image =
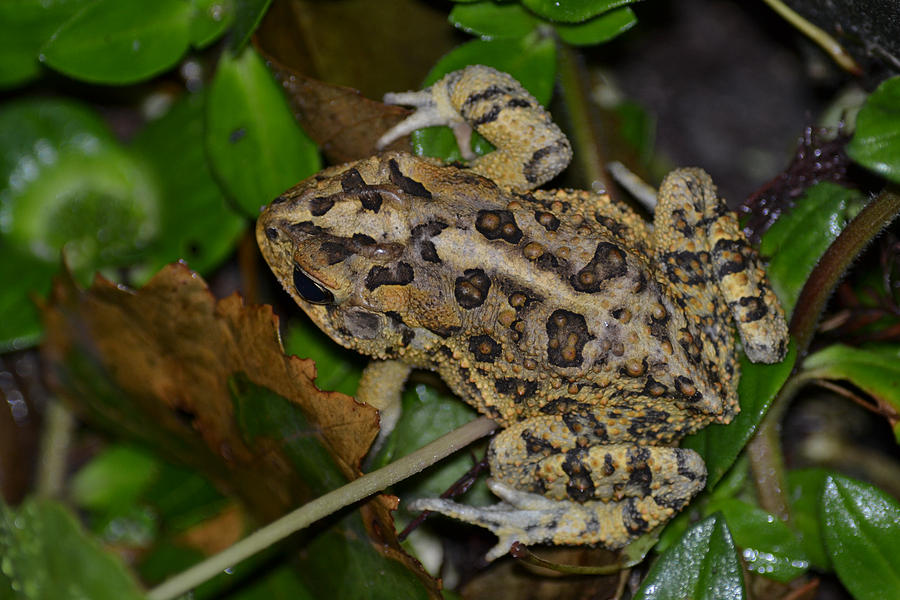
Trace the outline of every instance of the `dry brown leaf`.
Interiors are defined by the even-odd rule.
[[[265,523],[310,500],[311,491],[285,453],[282,440],[247,435],[235,419],[232,393],[242,377],[277,394],[300,408],[310,429],[291,433],[316,439],[348,480],[359,476],[359,464],[378,432],[377,411],[343,394],[318,390],[313,383],[316,375],[314,361],[283,354],[277,320],[270,306],[246,306],[237,294],[217,301],[201,278],[181,263],[165,267],[139,291],[132,291],[98,276],[90,289],[82,291],[67,272],[55,281],[50,297],[41,307],[47,335],[42,350],[54,388],[80,413],[123,436],[138,439],[179,462],[190,465],[242,499],[249,512]],[[363,505],[364,521],[374,548],[385,557],[402,563],[423,585],[432,598],[440,598],[439,585],[398,545],[391,512],[396,506],[396,497],[378,495]]]
[[[216,301],[203,280],[181,263],[167,266],[136,293],[98,276],[89,290],[81,290],[67,275],[56,280],[51,295],[42,308],[47,335],[43,348],[56,387],[76,408],[121,433],[130,434],[165,450],[177,460],[189,463],[240,495],[258,517],[269,520],[311,498],[273,441],[248,445],[234,419],[229,379],[241,372],[252,382],[269,389],[301,407],[313,431],[299,433],[319,437],[347,478],[357,477],[359,463],[377,432],[377,411],[340,393],[319,391],[314,385],[314,362],[283,354],[276,318],[269,306],[245,306],[237,295]]]
[[[228,505],[217,514],[191,527],[179,535],[177,539],[179,543],[185,546],[197,549],[207,555],[218,553],[237,542],[245,534],[246,520],[242,510],[235,502]]]
[[[327,83],[305,76],[281,64],[275,59],[264,54],[269,66],[287,93],[289,102],[296,118],[305,132],[314,140],[330,163],[343,163],[367,157],[376,153],[375,143],[382,134],[410,114],[409,110],[368,99],[355,89]],[[387,147],[392,150],[409,150],[409,139],[406,135]]]
[[[391,0],[387,2],[373,2],[369,0],[344,0],[323,2],[319,0],[274,0],[255,33],[255,46],[281,63],[307,76],[332,84],[354,87],[370,98],[380,98],[386,92],[418,89],[423,79],[438,59],[464,40],[447,21],[447,6],[415,0]]]
[[[388,3],[373,3],[366,0],[347,0],[339,2],[324,2],[300,0],[276,0],[254,35],[254,46],[267,60],[271,69],[284,88],[298,122],[321,149],[330,163],[342,163],[370,156],[376,152],[375,143],[382,134],[409,114],[408,110],[376,101],[386,92],[417,89],[431,66],[457,43],[445,13],[417,0],[394,0]],[[404,137],[388,147],[393,150],[409,150],[408,138]],[[402,29],[395,25],[404,22]]]

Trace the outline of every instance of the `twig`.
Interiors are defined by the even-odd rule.
[[[166,581],[146,594],[149,600],[170,600],[183,594],[243,560],[340,509],[363,499],[417,473],[477,439],[489,434],[496,428],[496,423],[482,416],[447,434],[414,452],[382,468],[361,477],[312,501],[258,530],[234,545]]]
[[[827,52],[837,64],[847,71],[855,75],[862,75],[862,70],[851,57],[836,40],[823,30],[811,23],[779,0],[762,0],[783,18]]]
[[[39,468],[37,476],[36,494],[43,497],[52,498],[59,497],[64,485],[68,452],[74,427],[74,419],[71,413],[57,398],[48,403],[40,442],[39,463]]]

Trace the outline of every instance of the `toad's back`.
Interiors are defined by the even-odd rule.
[[[491,181],[459,169],[400,154],[387,154],[348,166],[334,168],[298,185],[264,213],[260,222],[284,232],[284,278],[295,279],[295,267],[341,294],[341,301],[324,307],[298,300],[324,330],[345,345],[380,358],[397,358],[438,371],[460,397],[505,423],[559,408],[642,410],[652,404],[660,419],[681,420],[693,413],[691,424],[671,428],[672,437],[697,425],[697,411],[717,416],[732,390],[723,386],[719,365],[704,364],[697,342],[703,338],[665,291],[651,263],[647,228],[638,216],[604,196],[572,191],[517,193],[502,190]]]

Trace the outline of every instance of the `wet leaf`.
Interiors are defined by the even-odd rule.
[[[203,48],[209,45],[225,33],[235,20],[236,9],[234,0],[192,0],[193,15],[190,26],[190,37],[191,45],[197,48]]]
[[[31,299],[31,294],[47,293],[53,275],[57,270],[57,266],[19,252],[0,237],[0,254],[3,258],[0,262],[0,280],[3,284],[0,288],[0,313],[3,317],[0,321],[0,353],[26,348],[34,345],[39,341],[42,331],[38,312]]]
[[[575,23],[585,21],[612,9],[632,3],[637,0],[569,0],[563,3],[556,0],[522,0],[522,4],[534,13],[551,21],[566,23]]]
[[[246,215],[256,218],[261,208],[282,192],[321,168],[317,147],[297,125],[278,86],[260,58],[252,48],[247,48],[237,57],[223,56],[210,91],[207,104],[206,148],[216,175]]]
[[[900,543],[900,505],[897,501],[873,486],[838,475],[832,475],[826,479],[821,501],[821,511],[825,544],[837,575],[856,600],[887,600],[900,597],[900,555],[896,551]]]
[[[771,258],[766,272],[789,320],[801,290],[813,269],[823,254],[865,202],[861,193],[829,182],[823,182],[807,189],[803,197],[798,200],[790,212],[782,215],[764,235],[760,249],[760,253]]]
[[[857,116],[855,133],[847,147],[847,153],[853,160],[895,182],[900,182],[900,75],[883,81],[869,97]]]
[[[89,598],[93,600],[138,600],[144,597],[138,586],[118,559],[102,550],[96,542],[83,532],[75,517],[60,504],[49,501],[30,500],[13,510],[0,503],[0,555],[2,562],[0,569],[0,590],[8,590],[17,597],[32,600],[53,600],[65,598]]]
[[[726,525],[720,516],[713,515],[702,520],[686,532],[678,542],[662,554],[650,570],[635,596],[635,600],[681,600],[688,598],[695,600],[719,600],[726,598],[733,600],[742,600],[745,596],[741,567],[733,541]]]
[[[542,22],[516,2],[500,3],[490,0],[477,2],[462,4],[456,4],[450,12],[449,19],[454,26],[470,34],[479,36],[484,40],[510,38],[519,38],[525,36]]]
[[[92,0],[6,0],[0,3],[0,88],[9,87],[22,84],[39,75],[41,70],[38,60],[38,51],[56,29],[85,5],[89,4]]]
[[[823,469],[800,469],[788,471],[788,476],[791,523],[798,533],[801,544],[812,565],[821,570],[826,571],[831,569],[830,561],[825,551],[819,515],[819,505],[822,492],[828,472]]]
[[[457,398],[447,393],[442,393],[427,385],[419,383],[408,388],[403,395],[403,411],[395,428],[374,461],[373,468],[381,467],[400,457],[404,456],[477,417],[475,410]],[[426,471],[410,483],[416,495],[433,497],[442,494],[473,466],[472,452],[460,452]],[[404,481],[403,487],[410,490]]]
[[[875,398],[894,430],[896,439],[900,440],[900,426],[898,416],[900,412],[900,345],[893,344],[875,345],[859,348],[835,344],[807,357],[803,364],[803,376],[813,378],[847,380]]]
[[[339,3],[298,0],[292,3],[282,2],[274,3],[255,36],[254,43],[266,60],[287,94],[292,109],[301,126],[320,147],[328,162],[334,164],[364,158],[376,153],[375,143],[383,133],[410,114],[409,109],[381,104],[383,93],[419,89],[423,76],[439,57],[458,43],[452,28],[447,26],[446,13],[419,0],[398,0],[375,4],[366,0],[345,0]],[[399,139],[388,147],[393,150],[409,149],[408,139]],[[386,66],[377,69],[371,65]]]
[[[900,214],[900,196],[886,187],[881,193],[865,205],[845,227],[840,234],[822,255],[803,287],[797,300],[797,308],[794,312],[789,325],[793,341],[797,346],[800,354],[806,354],[820,317],[831,294],[853,262],[880,232]]]
[[[42,49],[41,59],[51,67],[71,77],[94,83],[113,84],[129,84],[149,78],[174,66],[186,51],[190,40],[191,4],[182,0],[134,0],[125,3],[118,0],[99,0],[78,13],[57,30]]]
[[[579,24],[555,24],[554,28],[562,40],[570,44],[578,46],[585,46],[599,44],[610,40],[630,29],[637,24],[637,19],[633,11],[629,7],[613,10]]]
[[[294,568],[287,566],[275,570],[258,580],[229,595],[227,600],[315,600],[315,596],[306,588]]]
[[[724,516],[734,540],[735,545],[742,549],[744,563],[749,571],[783,582],[789,582],[807,571],[809,567],[809,560],[797,535],[783,521],[758,507],[736,498],[729,498],[709,503],[705,510],[709,512],[721,511]]]

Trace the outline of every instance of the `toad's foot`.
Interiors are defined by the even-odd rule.
[[[473,507],[442,499],[419,499],[409,504],[411,510],[429,510],[488,529],[498,536],[499,542],[485,556],[490,562],[506,554],[514,542],[530,545],[549,543],[557,545],[576,544],[599,544],[611,549],[619,549],[637,536],[668,520],[679,508],[658,505],[653,498],[628,498],[614,502],[590,501],[582,503],[565,500],[551,500],[541,495],[520,491],[490,478],[488,482],[490,489],[504,501],[488,507]]]
[[[380,137],[375,146],[380,150],[399,138],[408,135],[417,129],[435,126],[449,126],[453,132],[462,157],[466,160],[473,160],[476,156],[471,149],[472,126],[462,118],[458,111],[453,108],[446,86],[437,85],[420,91],[384,94],[384,103],[415,107],[413,114],[397,124]]]

